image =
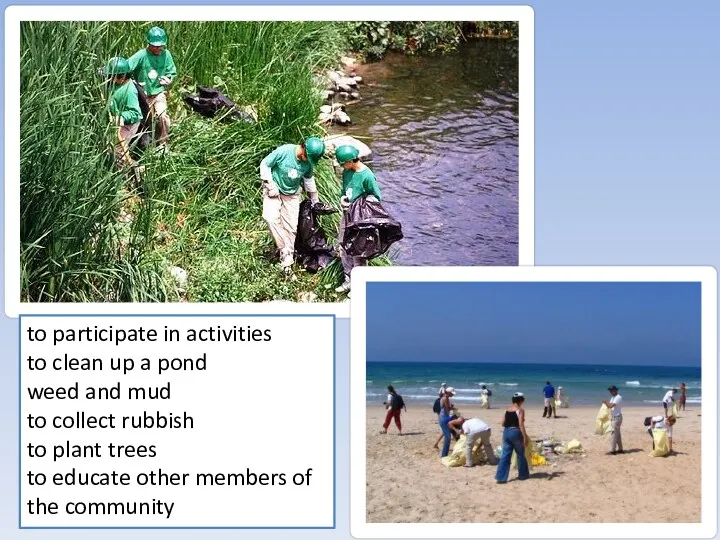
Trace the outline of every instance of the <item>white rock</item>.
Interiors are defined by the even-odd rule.
[[[326,73],[326,77],[331,81],[334,83],[336,83],[342,79],[342,75],[341,74],[337,72],[332,70],[328,70]]]
[[[317,294],[316,294],[312,292],[303,292],[298,295],[298,301],[307,303],[316,301],[317,299]]]
[[[358,83],[362,83],[363,79],[361,76],[355,76],[353,77],[357,84]]]
[[[357,87],[358,84],[354,77],[342,77],[339,82],[338,84],[345,85],[349,87]]]
[[[331,121],[332,119],[332,115],[328,113],[320,113],[319,117],[318,118],[320,122],[327,123]]]
[[[324,105],[320,107],[320,112],[328,114],[332,112],[332,107],[329,105]]]
[[[323,99],[326,100],[332,97],[335,93],[335,91],[331,90],[325,90],[323,93]]]
[[[341,110],[345,110],[345,105],[341,103],[333,103],[331,107],[332,111]]]
[[[185,288],[187,284],[187,273],[183,268],[176,266],[170,267],[170,274],[175,280],[179,288]]]
[[[351,66],[355,65],[356,62],[354,58],[348,57],[342,57],[340,60],[341,63],[346,66]]]
[[[360,158],[365,158],[371,155],[372,151],[367,145],[355,138],[347,135],[330,135],[324,139],[326,147],[330,153],[334,154],[335,149],[343,145],[350,145],[358,149]]]
[[[358,92],[352,92],[350,95],[351,98],[354,99],[359,99],[360,97],[360,93]]]
[[[340,110],[335,112],[333,116],[333,121],[338,124],[342,125],[346,125],[351,123],[351,121],[349,115],[343,111]]]

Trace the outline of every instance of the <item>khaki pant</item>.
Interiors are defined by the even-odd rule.
[[[618,451],[622,451],[623,449],[621,434],[622,414],[617,416],[613,416],[611,420],[612,424],[613,430],[611,438],[611,452]]]
[[[491,464],[496,464],[496,460],[490,440],[491,430],[489,429],[484,431],[467,434],[466,446],[465,450],[466,456],[466,465],[473,465],[472,453],[473,447],[476,441],[480,438],[488,463]]]
[[[268,225],[281,257],[281,265],[292,266],[294,247],[297,231],[301,194],[285,195],[281,193],[276,197],[269,197],[267,189],[263,187],[263,209],[262,216]]]
[[[115,157],[118,167],[122,168],[135,164],[130,153],[130,149],[135,142],[134,139],[137,133],[140,124],[139,123],[128,125],[119,126],[119,140],[115,147],[114,152]]]
[[[164,91],[153,96],[148,96],[148,103],[150,107],[150,113],[154,126],[156,141],[160,144],[165,144],[167,141],[171,123],[170,119],[167,113],[167,95]]]

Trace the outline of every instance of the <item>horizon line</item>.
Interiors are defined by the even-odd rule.
[[[371,363],[375,364],[390,363],[411,363],[434,364],[469,363],[470,364],[504,364],[527,365],[561,365],[584,366],[595,366],[598,364],[586,363],[556,362],[536,362],[498,361],[486,361],[460,360],[444,361],[422,360],[409,360],[405,361],[391,360],[366,360],[366,364]],[[696,365],[680,366],[661,364],[604,364],[601,366],[610,367],[666,367],[679,369],[690,368],[702,369],[702,364]]]

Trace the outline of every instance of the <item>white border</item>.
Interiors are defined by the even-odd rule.
[[[711,267],[539,267],[423,267],[357,268],[352,271],[353,297],[351,305],[351,493],[351,535],[360,538],[713,538],[717,530],[717,372],[717,271]],[[681,282],[701,282],[701,308],[703,408],[706,413],[701,418],[701,455],[702,479],[701,524],[672,523],[593,523],[583,524],[561,523],[480,523],[427,524],[423,523],[394,524],[366,523],[366,283],[371,282]]]
[[[297,20],[336,21],[343,20],[407,20],[412,13],[412,20],[482,20],[493,21],[516,20],[520,22],[519,59],[519,101],[521,105],[521,120],[519,126],[519,265],[534,265],[534,11],[528,6],[365,6],[362,10],[355,6],[143,6],[142,10],[132,10],[125,6],[22,6],[12,5],[5,10],[5,296],[5,311],[8,317],[16,317],[20,312],[30,314],[74,313],[78,312],[111,314],[135,312],[138,308],[125,308],[120,304],[84,304],[79,309],[70,304],[20,303],[19,219],[20,211],[20,147],[20,90],[19,79],[20,65],[19,36],[20,20],[90,21],[159,20],[187,21],[270,20],[284,21]],[[314,304],[288,302],[280,304],[237,304],[210,304],[212,313],[271,313],[275,314],[328,313],[346,319],[349,315],[348,303]],[[200,304],[167,303],[155,305],[181,313],[205,313]],[[143,308],[153,312],[155,308]]]

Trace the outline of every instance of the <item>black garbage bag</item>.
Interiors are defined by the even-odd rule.
[[[370,259],[386,253],[391,245],[403,238],[401,224],[394,219],[383,207],[381,203],[375,198],[361,197],[351,203],[345,214],[346,225],[342,241],[343,248],[349,255]]]
[[[255,123],[255,118],[250,114],[241,109],[225,95],[216,89],[205,87],[196,86],[197,94],[189,95],[184,98],[185,103],[189,105],[193,110],[202,116],[209,118],[213,118],[219,115],[226,120],[240,120],[250,123]]]
[[[315,208],[307,198],[300,203],[297,233],[295,243],[295,260],[310,273],[315,273],[324,268],[335,258],[334,250],[327,243],[326,236],[319,224],[318,215],[326,215],[338,211],[322,203],[318,203]]]
[[[133,81],[138,93],[138,99],[142,115],[142,119],[136,135],[132,151],[137,160],[138,153],[149,147],[152,142],[152,120],[150,112],[150,107],[147,95],[143,87],[137,81]]]

